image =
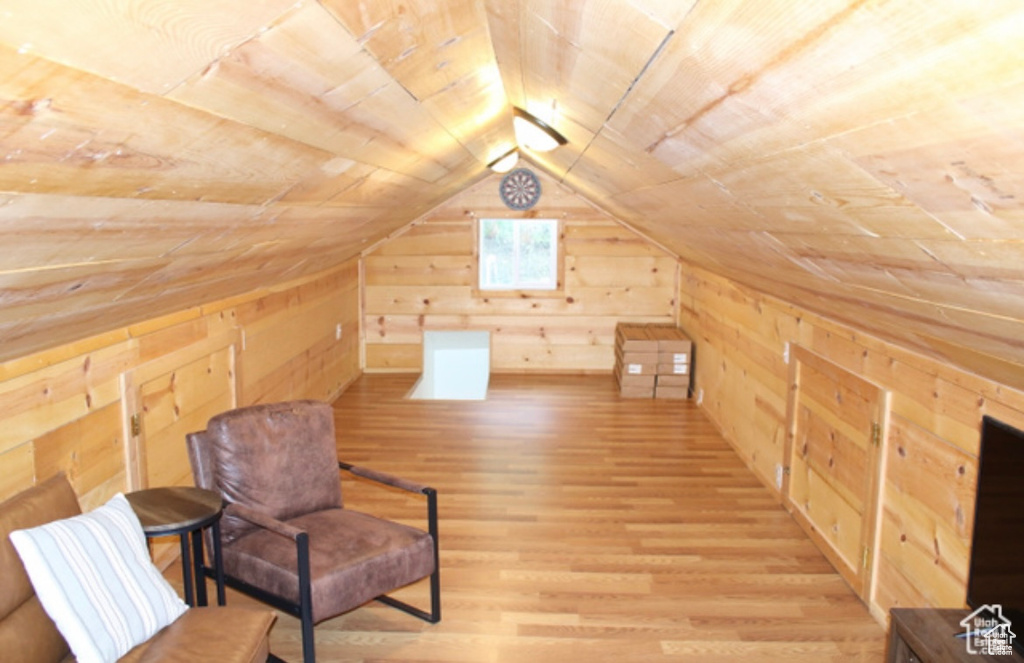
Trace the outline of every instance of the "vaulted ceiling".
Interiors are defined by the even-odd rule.
[[[1024,384],[1024,4],[1017,0],[323,0],[3,0],[0,17],[0,360],[330,267],[352,256],[490,173],[484,165],[513,145],[511,106],[524,107],[565,133],[569,145],[527,158],[545,172],[687,261],[804,307],[1014,386]]]

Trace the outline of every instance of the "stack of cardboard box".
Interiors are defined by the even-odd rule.
[[[650,398],[654,397],[658,359],[658,342],[652,336],[644,323],[619,323],[616,327],[616,338],[615,351],[616,357],[615,376],[620,389],[620,395],[629,398]]]
[[[616,326],[616,353],[615,376],[619,386],[621,396],[631,398],[687,398],[689,393],[692,350],[692,342],[678,327],[668,324],[620,323]]]
[[[678,327],[665,325],[650,325],[649,333],[658,341],[658,362],[656,375],[655,398],[688,398],[690,389],[690,367],[692,352],[692,342]]]

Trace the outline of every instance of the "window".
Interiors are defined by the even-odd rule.
[[[558,221],[554,219],[481,219],[479,229],[479,286],[481,290],[555,290],[558,286]]]

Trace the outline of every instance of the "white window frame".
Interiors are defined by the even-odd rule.
[[[560,287],[560,264],[561,258],[560,235],[560,225],[557,219],[545,218],[541,219],[499,218],[480,218],[479,222],[477,248],[478,265],[477,284],[479,290],[488,292],[529,291],[557,291]],[[551,252],[548,279],[544,284],[524,283],[520,280],[518,267],[520,239],[520,229],[524,222],[539,222],[547,222],[551,236]],[[513,223],[514,258],[515,262],[513,267],[514,283],[507,285],[491,284],[488,278],[488,272],[493,270],[495,266],[492,260],[485,259],[485,234],[482,227],[489,222]]]

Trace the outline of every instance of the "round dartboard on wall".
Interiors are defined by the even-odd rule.
[[[526,210],[532,208],[539,200],[541,193],[541,185],[536,175],[530,169],[520,168],[507,173],[502,179],[500,186],[500,194],[505,206],[515,210]]]

